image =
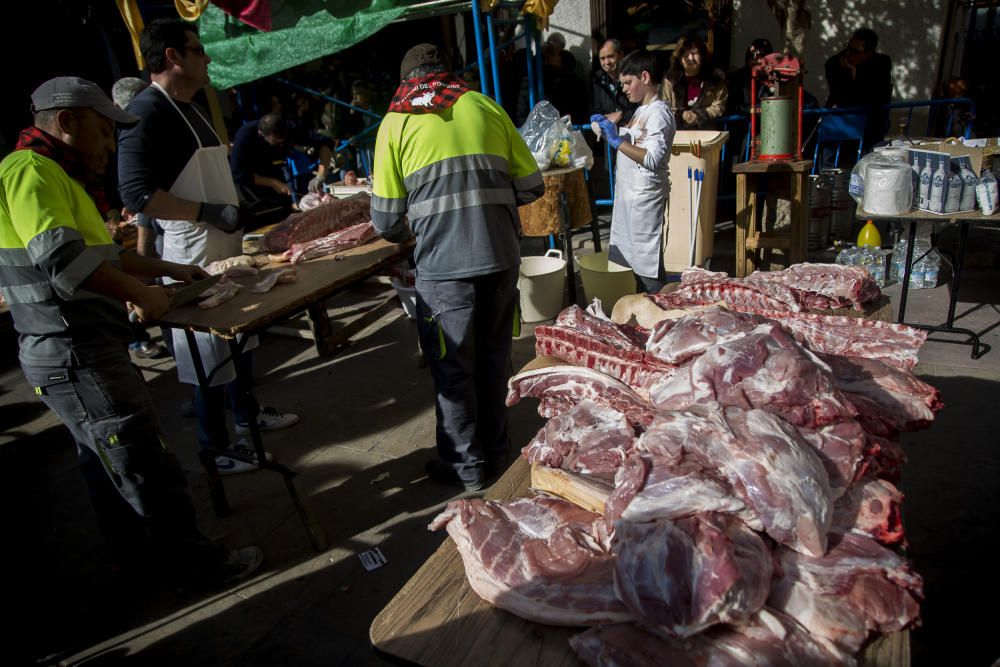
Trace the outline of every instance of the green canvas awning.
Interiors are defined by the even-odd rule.
[[[212,59],[209,69],[213,87],[223,89],[253,81],[300,64],[340,51],[366,39],[409,11],[422,12],[431,7],[438,9],[453,6],[455,11],[468,6],[468,2],[408,0],[271,0],[272,31],[262,32],[226,15],[220,8],[210,4],[199,19],[200,37]]]

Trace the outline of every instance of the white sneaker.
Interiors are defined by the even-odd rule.
[[[235,459],[222,455],[216,457],[216,465],[220,475],[230,475],[259,470],[255,453],[253,449],[249,447],[245,439],[241,439],[226,451],[232,451],[237,454],[248,457],[253,457],[253,463]],[[269,452],[265,452],[265,460],[272,461],[274,456]]]
[[[283,429],[293,425],[299,422],[299,415],[292,413],[281,413],[273,407],[263,407],[258,417],[258,428],[263,431],[271,431]],[[248,435],[251,431],[249,424],[236,422],[235,427],[236,433],[240,435]]]

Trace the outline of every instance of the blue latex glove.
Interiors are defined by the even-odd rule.
[[[597,121],[600,127],[603,136],[605,137],[612,149],[617,150],[624,141],[624,138],[619,136],[616,126],[609,120],[601,115],[601,120]]]

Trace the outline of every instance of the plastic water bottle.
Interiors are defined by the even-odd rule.
[[[857,250],[857,265],[868,270],[873,279],[880,288],[885,286],[885,272],[884,255],[880,248],[864,247]]]
[[[961,199],[963,180],[959,173],[955,172],[951,172],[947,179],[947,194],[944,209],[944,213],[953,213],[959,211]]]
[[[906,250],[908,243],[906,239],[902,238],[895,243],[892,252],[892,263],[889,277],[891,281],[896,282],[901,281],[903,274],[903,269],[905,262]]]
[[[934,289],[937,285],[941,258],[937,251],[932,249],[924,260],[924,264],[923,287],[927,289]]]
[[[918,208],[926,210],[930,209],[930,193],[933,170],[931,166],[931,156],[927,154],[923,156],[924,162],[920,172],[919,181],[919,187]]]
[[[857,264],[859,249],[847,243],[845,248],[838,253],[835,261],[837,265],[846,266],[853,266]]]
[[[944,167],[944,157],[937,159],[937,165],[933,172],[931,183],[929,201],[929,210],[933,212],[939,213],[943,212],[945,201],[945,190],[948,173]]]
[[[909,289],[923,289],[924,285],[924,279],[925,263],[923,258],[915,263],[911,269],[909,284]]]
[[[978,179],[966,160],[962,160],[960,173],[963,183],[963,188],[960,203],[960,210],[965,211],[969,211],[974,210],[976,205],[975,198],[975,189],[978,182]]]

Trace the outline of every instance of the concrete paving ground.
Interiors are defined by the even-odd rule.
[[[395,309],[355,338],[351,345],[332,358],[318,358],[309,340],[266,334],[254,362],[261,402],[303,416],[298,427],[265,435],[266,446],[283,463],[299,472],[298,486],[309,498],[331,546],[320,554],[312,547],[279,475],[262,472],[224,478],[233,515],[225,520],[214,517],[197,461],[194,421],[181,416],[180,407],[191,391],[177,383],[172,361],[141,362],[170,444],[185,466],[205,532],[231,547],[258,543],[266,556],[260,572],[240,586],[205,594],[183,594],[160,588],[120,590],[112,577],[67,431],[35,399],[16,364],[16,340],[10,329],[0,330],[0,486],[2,494],[5,638],[0,658],[5,664],[376,665],[385,662],[371,651],[367,630],[373,618],[445,538],[425,530],[429,521],[456,494],[423,478],[423,462],[433,457],[434,414],[430,376],[417,362],[414,324]],[[925,580],[924,626],[912,634],[913,665],[987,665],[1000,656],[993,611],[1000,589],[994,570],[1000,543],[1000,392],[1000,293],[997,288],[1000,233],[976,232],[961,292],[957,324],[980,332],[995,349],[978,360],[970,359],[967,345],[927,342],[917,372],[940,389],[947,404],[930,430],[903,436],[910,459],[904,470],[905,514],[910,556]],[[949,285],[911,293],[908,320],[932,323],[944,320]],[[510,410],[513,446],[522,447],[543,423],[530,400]],[[328,304],[345,318],[374,302],[387,286],[371,281]],[[732,229],[718,233],[713,269],[732,270]],[[366,573],[356,554],[377,545],[389,561],[383,568]],[[534,356],[530,329],[513,347],[516,369]],[[524,250],[540,255],[542,244],[532,241]],[[484,656],[469,656],[469,664],[480,664]],[[954,242],[947,229],[941,243]],[[885,290],[896,300],[898,286]]]

